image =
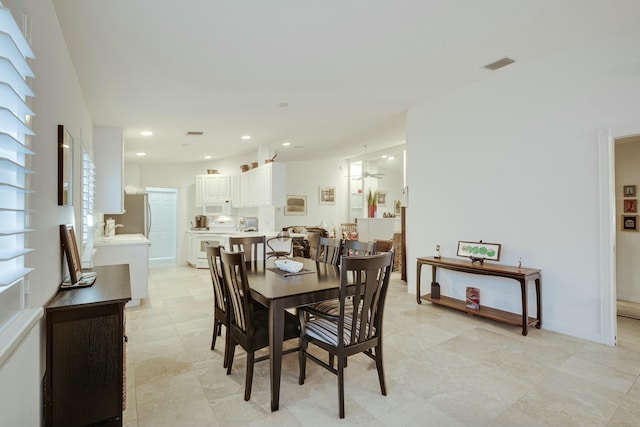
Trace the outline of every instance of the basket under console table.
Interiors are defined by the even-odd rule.
[[[488,263],[482,264],[475,264],[468,260],[462,260],[450,258],[420,257],[417,260],[416,293],[417,304],[421,304],[423,299],[429,301],[433,304],[440,305],[466,312],[472,315],[486,318],[512,325],[522,327],[522,335],[526,336],[528,332],[528,326],[534,326],[540,330],[542,324],[541,303],[541,274],[539,269],[523,268]],[[466,301],[460,300],[442,295],[438,298],[432,298],[432,294],[421,295],[421,270],[423,265],[430,265],[432,269],[432,283],[437,283],[437,268],[466,273],[499,277],[507,278],[515,280],[521,285],[522,315],[480,305],[480,309],[473,309],[466,306]],[[536,309],[536,317],[529,317],[527,307],[527,281],[535,281]]]

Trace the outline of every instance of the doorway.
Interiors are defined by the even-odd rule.
[[[177,263],[177,227],[178,205],[178,189],[171,188],[146,187],[151,213],[151,224],[149,238],[151,244],[149,254],[149,262]]]

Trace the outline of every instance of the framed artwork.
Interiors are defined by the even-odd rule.
[[[299,195],[286,195],[285,215],[296,216],[305,216],[307,212],[307,196]]]
[[[623,200],[624,208],[624,213],[636,213],[637,211],[637,200],[635,199],[630,199],[626,200]]]
[[[482,261],[486,259],[496,261],[500,259],[501,244],[477,242],[459,241],[458,243],[457,256],[471,258],[472,262],[478,260]]]
[[[622,215],[621,228],[622,231],[638,231],[638,215]]]
[[[335,196],[336,187],[328,186],[319,186],[319,204],[335,204],[336,201]]]
[[[377,193],[377,205],[382,206],[386,206],[386,191],[378,190]]]
[[[623,194],[625,198],[628,197],[636,197],[636,185],[626,185],[624,186],[623,187]]]

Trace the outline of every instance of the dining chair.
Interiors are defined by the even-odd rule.
[[[357,223],[343,223],[342,222],[341,227],[342,238],[346,240],[351,240],[349,239],[357,240],[358,238]]]
[[[213,286],[214,296],[214,314],[213,333],[211,346],[211,350],[215,349],[216,338],[221,335],[221,331],[223,324],[228,330],[229,320],[229,314],[227,308],[227,303],[226,292],[221,275],[220,262],[220,251],[223,246],[214,246],[207,243],[206,248],[206,254]],[[225,337],[225,353],[228,348],[228,332]],[[224,361],[226,368],[226,353]]]
[[[261,236],[229,237],[229,251],[244,252],[244,259],[249,269],[254,270],[259,266],[260,259],[262,262],[262,270],[264,270],[266,263],[266,236]]]
[[[255,309],[260,304],[252,299],[250,286],[247,277],[247,267],[243,252],[228,252],[222,249],[221,254],[222,277],[227,291],[229,304],[230,318],[228,330],[229,340],[226,364],[227,370],[227,375],[231,374],[236,345],[240,345],[247,353],[244,401],[250,400],[254,366],[256,362],[268,359],[269,355],[255,358],[255,351],[269,346],[269,310]],[[285,311],[284,334],[283,341],[299,337],[299,324],[297,316]],[[292,348],[282,353],[290,353],[298,350],[298,348]]]
[[[393,259],[393,252],[364,257],[358,256],[342,256],[340,269],[341,281],[339,292],[339,313],[337,317],[318,314],[308,320],[302,309],[298,311],[301,326],[299,362],[299,384],[303,385],[306,377],[306,360],[311,360],[338,376],[339,418],[345,418],[344,395],[344,370],[348,357],[362,353],[375,360],[382,395],[387,395],[383,364],[383,320],[384,308]],[[333,355],[337,360],[337,368],[321,360],[309,351],[309,343],[328,352],[331,361]]]
[[[355,240],[345,240],[343,246],[344,250],[343,254],[349,256],[356,255],[365,256],[372,255],[376,253],[376,242],[367,242]]]
[[[290,235],[288,231],[280,231],[277,235],[266,240],[266,244],[268,249],[266,253],[267,258],[284,258],[292,256],[293,252],[293,240]]]
[[[332,239],[325,237],[323,237],[318,240],[318,243],[316,249],[316,254],[315,261],[334,265],[339,265],[341,251],[342,251],[342,239]]]

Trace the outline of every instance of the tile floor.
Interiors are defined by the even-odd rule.
[[[210,350],[212,326],[212,291],[208,270],[179,266],[151,266],[148,297],[140,307],[127,309],[127,408],[124,414],[125,425],[131,427],[163,426],[308,426],[351,425],[384,426],[639,426],[640,419],[640,321],[618,317],[619,346],[612,348],[547,331],[534,329],[524,338],[516,328],[425,303],[418,305],[396,272],[391,283],[385,313],[385,365],[388,396],[381,395],[373,361],[362,355],[351,358],[345,374],[346,419],[338,419],[337,377],[312,363],[308,364],[306,383],[301,386],[297,383],[298,369],[297,354],[284,355],[280,410],[272,413],[270,409],[268,362],[259,362],[255,368],[252,396],[249,402],[243,401],[245,356],[238,348],[232,374],[228,376],[222,366],[224,335],[219,338],[215,351]]]

